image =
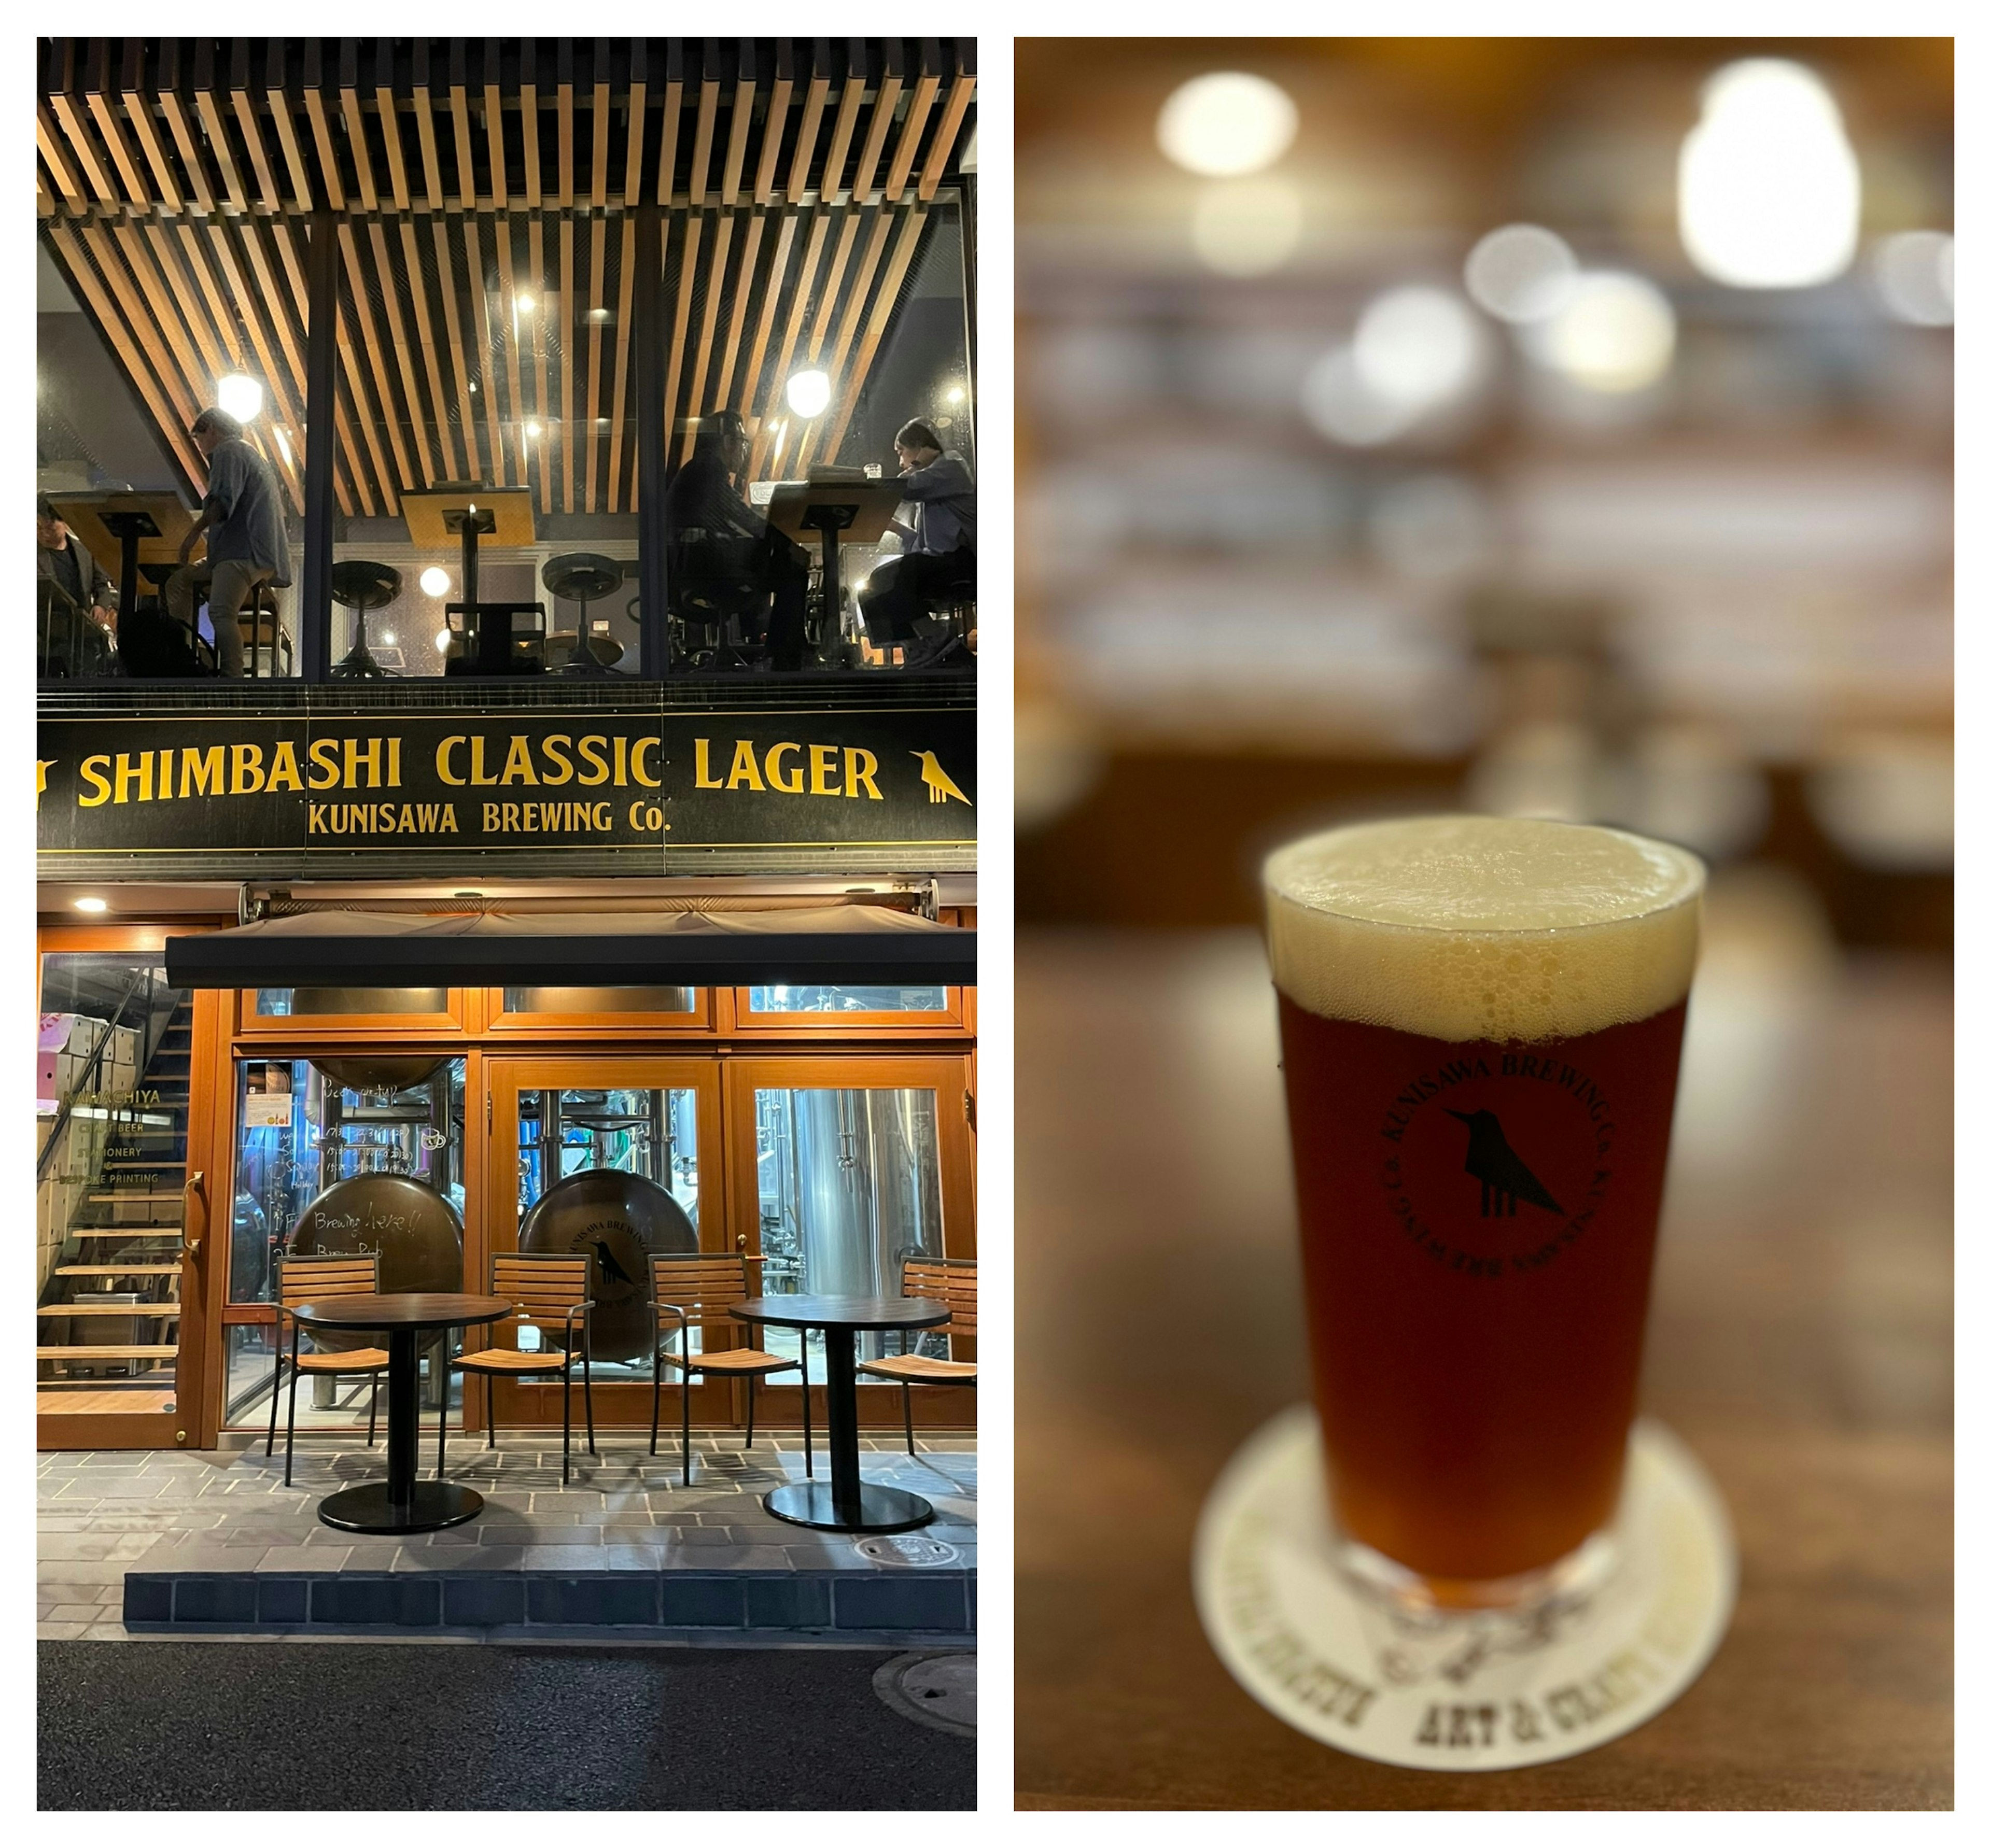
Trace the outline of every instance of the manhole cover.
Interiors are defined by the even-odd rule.
[[[938,1566],[952,1563],[960,1558],[957,1548],[948,1544],[913,1534],[874,1537],[858,1542],[858,1550],[863,1556],[883,1564]]]
[[[913,1653],[897,1656],[880,1666],[873,1678],[874,1690],[886,1705],[921,1724],[958,1736],[973,1737],[976,1731],[977,1657],[973,1653],[927,1654]]]

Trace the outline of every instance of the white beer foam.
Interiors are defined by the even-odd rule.
[[[1619,831],[1543,820],[1441,815],[1356,825],[1305,838],[1274,852],[1264,865],[1271,960],[1278,987],[1298,1005],[1324,1017],[1374,1024],[1445,1041],[1534,1041],[1575,1036],[1649,1017],[1684,997],[1693,971],[1705,868],[1691,853]]]

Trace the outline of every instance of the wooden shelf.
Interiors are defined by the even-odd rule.
[[[179,1263],[127,1263],[110,1259],[99,1264],[73,1264],[56,1266],[53,1274],[60,1276],[177,1276],[181,1267]]]
[[[88,1228],[73,1229],[68,1236],[77,1238],[159,1238],[170,1235],[178,1236],[183,1228],[177,1224],[159,1225],[146,1224],[114,1228]]]

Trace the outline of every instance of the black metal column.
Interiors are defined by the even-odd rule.
[[[663,678],[669,671],[666,568],[665,383],[668,361],[662,273],[662,210],[655,204],[636,208],[632,338],[636,365],[638,572],[641,596],[640,672],[645,678]]]
[[[324,209],[313,213],[308,245],[304,563],[300,614],[302,678],[321,684],[330,678],[332,660],[332,582],[334,504],[335,364],[338,270],[334,214]]]

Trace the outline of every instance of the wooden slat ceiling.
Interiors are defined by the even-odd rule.
[[[542,512],[626,512],[635,507],[636,455],[631,345],[636,205],[662,205],[667,453],[682,460],[698,415],[723,405],[741,410],[755,434],[754,471],[836,459],[938,194],[955,183],[975,97],[972,39],[281,40],[43,39],[36,114],[38,203],[46,243],[115,351],[167,447],[196,487],[206,474],[185,430],[221,373],[243,370],[264,382],[269,410],[254,430],[296,506],[302,505],[308,213],[335,211],[340,273],[335,494],[347,516],[394,515],[406,489],[467,478],[531,487]],[[783,384],[805,362],[832,375],[832,409],[806,426],[784,416]]]

